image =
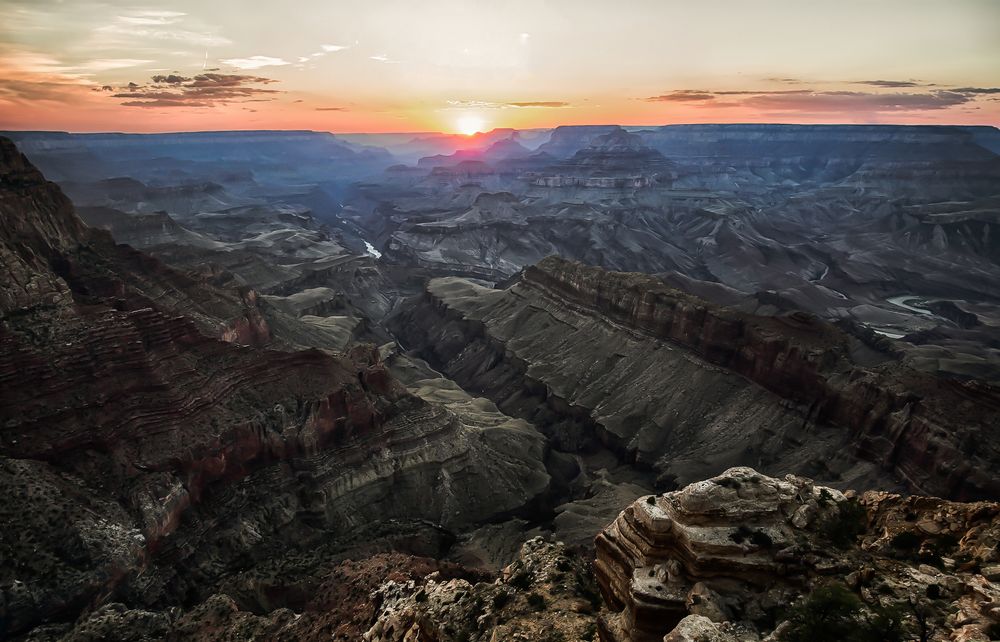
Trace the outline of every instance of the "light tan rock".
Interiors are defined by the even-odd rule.
[[[730,634],[723,631],[710,619],[701,615],[691,615],[686,617],[669,633],[663,638],[663,642],[738,642],[737,638]]]

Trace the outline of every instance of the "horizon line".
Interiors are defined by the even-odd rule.
[[[334,135],[425,135],[432,134],[471,138],[500,130],[521,131],[527,132],[553,130],[560,127],[608,127],[635,128],[656,128],[686,126],[762,126],[809,127],[897,127],[930,128],[958,127],[963,128],[1000,128],[1000,124],[922,123],[850,123],[838,122],[816,123],[777,122],[698,122],[633,124],[611,123],[594,123],[525,128],[505,127],[495,127],[489,130],[466,134],[436,130],[362,131],[340,131],[317,129],[287,128],[252,128],[188,130],[136,131],[110,130],[76,131],[56,129],[0,129],[0,133],[22,133],[82,135],[158,135],[256,132],[282,132],[327,133]]]

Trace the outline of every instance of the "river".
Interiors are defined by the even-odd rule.
[[[366,248],[367,253],[376,258],[382,258],[382,253],[378,250],[367,240],[363,240]]]
[[[920,308],[907,304],[906,301],[919,299],[919,297],[912,295],[902,295],[887,299],[887,302],[898,307],[923,315],[934,316],[934,313],[929,310],[924,308]]]

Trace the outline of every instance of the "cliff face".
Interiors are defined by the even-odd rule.
[[[713,470],[702,462],[764,465],[767,470],[792,470],[849,481],[860,472],[844,459],[850,453],[902,478],[912,489],[958,498],[996,497],[998,484],[991,470],[999,455],[990,444],[1000,400],[989,386],[944,381],[906,369],[887,355],[868,355],[870,368],[859,365],[852,356],[862,349],[855,338],[804,313],[764,318],[733,312],[671,289],[649,275],[610,272],[551,257],[526,271],[519,282],[505,290],[491,291],[452,278],[432,281],[419,306],[394,324],[404,342],[467,387],[487,392],[505,411],[530,417],[571,449],[573,440],[603,439],[624,454],[656,467],[663,478],[694,479]]]
[[[856,498],[790,475],[782,479],[768,478],[749,468],[735,468],[682,490],[638,500],[597,536],[596,576],[610,612],[601,618],[600,635],[605,642],[649,642],[693,640],[756,640],[773,630],[779,641],[795,624],[794,611],[787,608],[815,589],[836,581],[858,593],[867,607],[899,606],[899,629],[920,636],[921,623],[927,640],[983,640],[998,620],[992,601],[1000,592],[985,576],[994,577],[998,553],[994,547],[1000,532],[1000,506],[994,503],[959,504],[928,497],[906,497],[873,491]],[[693,634],[699,630],[714,637],[702,638]]]
[[[44,180],[6,140],[0,139],[0,256],[6,277],[0,312],[0,636],[21,632],[44,620],[74,620],[81,608],[116,596],[132,605],[178,605],[227,585],[250,604],[271,604],[291,599],[272,587],[302,572],[246,563],[306,551],[317,559],[360,548],[375,550],[394,542],[435,554],[455,529],[528,509],[547,488],[543,439],[530,426],[502,415],[490,404],[424,401],[392,378],[373,347],[359,347],[344,355],[313,350],[286,352],[256,347],[273,341],[253,291],[224,291],[187,277],[81,223],[58,188]],[[381,533],[366,528],[395,520],[397,527]]]
[[[529,178],[532,185],[553,188],[580,187],[625,189],[649,187],[654,184],[669,185],[675,173],[675,167],[659,152],[647,146],[641,137],[618,128],[590,140],[590,144],[580,149],[567,160],[543,169],[536,178],[533,174]]]
[[[539,283],[566,299],[593,308],[611,320],[654,337],[683,345],[709,362],[739,374],[807,410],[810,421],[840,426],[849,431],[861,455],[901,474],[914,490],[963,499],[995,497],[1000,490],[992,472],[999,453],[988,447],[972,448],[971,444],[990,440],[996,429],[994,421],[1000,411],[1000,391],[974,382],[946,381],[887,362],[873,368],[862,368],[851,359],[851,339],[840,330],[801,312],[779,317],[761,317],[734,313],[672,290],[650,276],[608,272],[572,262],[550,259],[526,271],[526,281]]]

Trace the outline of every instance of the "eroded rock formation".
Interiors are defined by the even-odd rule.
[[[946,640],[985,639],[1000,620],[996,607],[1000,589],[987,578],[995,576],[1000,534],[1000,505],[987,502],[963,504],[922,497],[907,497],[872,491],[854,499],[800,477],[769,478],[749,468],[733,468],[718,476],[663,495],[639,498],[596,538],[597,556],[595,572],[610,613],[601,619],[601,639],[610,642],[649,642],[707,639],[724,641],[758,639],[776,629],[777,640],[790,625],[788,607],[817,587],[837,580],[860,595],[867,605],[901,607],[900,627],[921,627],[938,633],[925,639]]]

